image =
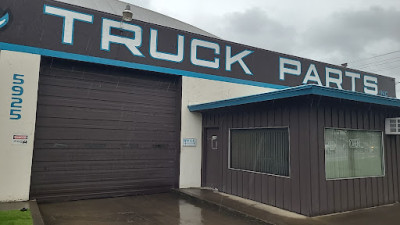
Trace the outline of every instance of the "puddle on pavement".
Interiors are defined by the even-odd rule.
[[[245,217],[237,213],[226,210],[218,207],[203,203],[197,203],[190,201],[191,200],[179,200],[180,221],[179,225],[210,225],[214,224],[223,225],[259,225],[267,225],[267,224],[248,217]]]
[[[195,200],[185,199],[173,193],[160,194],[128,197],[101,199],[86,200],[56,203],[39,204],[40,210],[46,225],[124,225],[216,225],[267,225],[267,224],[228,210],[212,205]]]

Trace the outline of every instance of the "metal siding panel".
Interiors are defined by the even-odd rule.
[[[261,174],[255,174],[255,185],[254,189],[255,193],[254,200],[258,202],[262,202],[262,178],[263,178]]]
[[[354,199],[354,204],[356,209],[360,208],[361,202],[360,182],[360,179],[354,179],[354,194],[355,192]],[[353,129],[357,129],[359,128],[358,124],[357,109],[354,107],[352,107],[351,110],[351,128]]]
[[[283,208],[284,204],[284,182],[282,177],[276,177],[275,182],[276,187],[275,188],[275,192],[276,206],[280,208]],[[283,111],[281,105],[282,104],[277,105],[274,111],[275,117],[274,126],[279,126],[279,127],[284,125],[282,121],[283,117]]]
[[[360,183],[360,196],[361,202],[360,200],[360,205],[363,209],[364,208],[367,206],[366,194],[367,196],[366,189],[366,183],[365,178],[361,178],[359,179]],[[359,108],[357,111],[357,117],[358,129],[365,129],[364,124],[363,118],[363,114],[361,110]]]
[[[397,179],[398,183],[397,190],[396,190],[398,194],[397,202],[398,201],[400,200],[400,164],[399,166],[400,160],[400,154],[398,150],[399,148],[400,150],[400,135],[397,135],[395,138],[396,142],[395,140],[396,145],[395,146],[395,150],[397,155],[396,160],[397,158],[397,170],[395,174],[397,175]]]
[[[334,182],[332,181],[327,181],[327,185],[328,207],[328,212],[335,212],[335,201],[334,186]],[[326,127],[331,127],[335,126],[332,124],[332,107],[328,105],[326,106],[325,107],[325,123]]]
[[[39,83],[39,94],[31,184],[31,198],[36,198],[40,201],[53,201],[120,196],[143,193],[165,192],[177,185],[177,173],[179,161],[179,117],[179,95],[178,78],[163,76],[130,70],[124,70],[96,65],[53,59],[43,58]]]
[[[397,162],[397,157],[396,146],[395,137],[391,136],[390,135],[391,145],[391,157],[390,157],[392,161],[392,167],[393,191],[393,195],[392,202],[393,200],[395,201],[399,198],[398,191],[398,187],[397,170],[398,165]]]
[[[378,181],[376,178],[372,178],[374,179],[371,179],[371,183],[372,199],[372,203],[374,206],[379,205],[378,192]],[[369,124],[369,128],[373,130],[375,130],[375,115],[374,111],[370,109],[368,113]]]
[[[323,171],[319,171],[319,161],[318,163],[319,158],[318,137],[318,129],[317,108],[314,104],[310,110],[309,118],[310,128],[309,126],[310,132],[310,138],[309,136],[310,144],[310,165],[311,191],[311,215],[315,215],[319,214],[320,208],[319,200],[320,192],[320,180],[319,182],[320,177],[319,173]]]
[[[262,175],[262,185],[261,202],[267,204],[269,203],[269,176],[265,175]],[[261,127],[268,127],[268,115],[269,117],[268,111],[268,107],[265,107],[264,105],[263,109],[264,109],[261,114]]]
[[[276,204],[276,185],[275,176],[267,175],[266,175],[268,178],[268,185],[267,189],[268,197],[268,204],[275,206]],[[274,108],[277,106],[274,104],[273,103],[272,107],[268,108],[268,115],[267,117],[268,127],[273,127],[275,124],[275,113]]]
[[[249,195],[249,199],[254,200],[256,199],[256,195],[255,191],[256,187],[256,174],[254,173],[249,173],[249,179],[248,183],[249,185],[248,189]],[[250,127],[256,127],[255,121],[256,115],[255,109],[257,109],[253,107],[249,109],[250,111],[248,115],[248,122],[247,126]]]
[[[383,205],[385,200],[384,193],[384,189],[383,185],[384,181],[384,178],[377,178],[378,182],[378,197],[379,205]],[[378,112],[376,112],[374,118],[375,122],[374,127],[374,129],[378,130],[380,127],[379,122],[380,124],[380,117]],[[386,166],[386,161],[385,164]]]
[[[340,188],[341,206],[341,211],[347,211],[348,209],[348,190],[347,186],[348,180],[341,180],[340,183]],[[344,109],[344,106],[338,108],[338,117],[339,123],[338,127],[341,128],[345,128],[345,123],[346,121]]]
[[[249,199],[250,199],[250,189],[252,185],[249,182],[250,177],[249,172],[247,172],[243,171],[242,174],[242,197]],[[243,120],[242,124],[242,128],[248,128],[250,125],[249,121],[251,116],[250,115],[251,112],[250,112],[243,110],[242,119]],[[246,153],[245,157],[252,157],[247,154]],[[245,146],[247,146],[250,144],[246,143]]]
[[[290,154],[291,170],[292,200],[291,207],[293,211],[299,213],[301,212],[301,208],[300,195],[301,195],[300,188],[300,165],[299,152],[298,147],[300,143],[299,136],[300,131],[299,122],[299,110],[297,104],[293,104],[290,114]]]
[[[350,210],[351,210],[355,209],[354,196],[355,196],[354,185],[354,180],[352,179],[348,179],[347,182],[347,209]],[[351,115],[351,111],[350,107],[343,107],[345,108],[344,111],[345,125],[343,125],[347,128],[351,128],[351,122],[352,124]]]
[[[237,195],[241,197],[244,197],[243,192],[243,172],[239,171],[237,173],[237,190],[238,194]]]
[[[229,136],[229,129],[233,127],[232,122],[233,121],[232,114],[227,112],[225,120],[225,124],[223,132],[225,133],[225,138],[224,140],[226,141],[227,145],[225,148],[227,152],[225,153],[226,155],[226,168],[225,166],[227,176],[226,183],[227,181],[226,188],[227,193],[232,194],[233,192],[232,187],[233,183],[232,176],[232,171],[228,169],[230,167],[229,162],[229,153],[230,149]]]
[[[269,181],[268,176],[262,176],[262,191],[261,195],[262,199],[261,200],[262,203],[269,204],[269,198],[268,191]]]
[[[262,202],[262,196],[263,188],[262,184],[263,174],[257,174],[253,174],[255,175],[254,194],[254,200],[258,202]],[[257,109],[254,114],[254,127],[262,127],[261,121],[262,115],[262,109]]]
[[[284,194],[283,192],[284,197],[283,208],[287,210],[291,210],[292,193],[291,190],[291,178],[284,178],[283,181],[283,186]],[[282,119],[282,125],[284,126],[288,126],[289,128],[289,133],[290,131],[290,105],[292,104],[288,103],[283,106]],[[289,149],[289,154],[291,154],[291,152]],[[290,137],[289,135],[289,139],[290,141]]]
[[[334,183],[333,184],[333,188],[334,208],[335,212],[340,212],[342,211],[341,194],[341,181],[339,180],[334,180],[330,182]],[[336,127],[335,128],[339,127],[339,111],[337,107],[332,107],[332,115],[331,113],[332,121],[332,127]]]
[[[325,118],[325,109],[326,108],[321,105],[319,105],[317,111],[317,119],[318,147],[319,155],[318,161],[319,165],[318,166],[320,172],[319,173],[319,192],[320,190],[319,198],[320,204],[320,209],[319,213],[324,214],[328,213],[328,200],[327,185],[325,171],[325,145],[324,140]]]
[[[374,178],[365,178],[366,192],[366,203],[367,207],[372,207],[373,205],[373,198],[372,183],[372,179]],[[362,112],[363,116],[363,123],[364,129],[368,130],[372,130],[372,127],[370,127],[370,120],[368,111],[364,111]]]
[[[390,189],[389,185],[389,181],[388,177],[391,175],[391,171],[389,169],[390,162],[389,159],[388,143],[385,137],[384,142],[385,150],[385,169],[386,173],[384,178],[383,179],[383,186],[384,200],[384,204],[387,204],[391,202],[389,196],[390,191],[388,190]],[[378,114],[379,118],[379,130],[385,131],[384,130],[385,118],[384,114],[380,111]]]
[[[385,157],[387,161],[386,160],[387,168],[388,168],[386,176],[387,176],[388,184],[388,202],[393,202],[394,198],[394,193],[393,186],[394,188],[393,179],[393,171],[392,152],[392,142],[390,136],[386,135],[384,139],[387,147],[386,152],[387,157]]]
[[[241,173],[236,170],[232,170],[232,194],[237,196],[241,196],[242,192],[242,188],[239,189],[239,174]],[[241,117],[241,116],[240,112],[235,111],[233,114],[232,121],[232,128],[240,128],[242,123],[240,119]]]
[[[249,182],[250,177],[250,173],[248,172],[244,172],[243,170],[242,175],[242,188],[243,186],[242,193],[242,197],[248,199],[250,199],[250,187],[252,186]]]
[[[221,140],[220,140],[222,148],[221,150],[222,152],[222,190],[223,192],[227,192],[228,178],[227,170],[228,166],[228,153],[229,149],[227,126],[227,118],[226,113],[220,113],[218,117],[218,127],[220,127],[220,132]]]
[[[255,200],[255,195],[256,197],[255,191],[256,183],[255,176],[257,176],[253,173],[249,173],[248,180],[249,188],[248,192],[249,190],[249,199],[254,200]]]
[[[271,205],[276,206],[276,178],[277,177],[268,175],[268,204]]]
[[[310,215],[311,203],[311,195],[310,190],[311,192],[310,166],[309,139],[310,135],[309,118],[309,108],[308,104],[299,106],[299,120],[300,118],[299,125],[301,130],[299,134],[300,143],[298,147],[299,151],[300,169],[300,189],[301,197],[300,195],[301,207],[301,213],[304,215]]]

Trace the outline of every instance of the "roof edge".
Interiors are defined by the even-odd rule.
[[[316,95],[354,101],[394,107],[400,107],[400,99],[386,97],[344,90],[333,88],[324,87],[316,85],[310,84],[312,85],[304,85],[285,89],[271,92],[254,95],[235,98],[211,102],[199,104],[189,105],[188,108],[190,112],[201,112],[206,110],[210,110],[241,105],[255,103],[294,97],[308,95]]]

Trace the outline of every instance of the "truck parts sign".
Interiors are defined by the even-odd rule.
[[[168,74],[187,76],[245,84],[274,88],[283,88],[307,84],[313,84],[376,95],[395,97],[395,79],[391,78],[306,59],[265,50],[152,24],[139,21],[123,22],[120,16],[113,15],[54,1],[44,0],[17,1],[13,0],[2,0],[0,6],[2,14],[0,21],[0,49],[25,52],[49,56],[158,72]],[[13,19],[12,24],[9,23],[11,14]]]

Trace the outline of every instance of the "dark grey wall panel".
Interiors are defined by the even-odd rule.
[[[177,186],[179,171],[180,78],[145,72],[47,58],[43,58],[41,68],[39,82],[39,93],[31,183],[31,198],[41,201],[52,201],[119,196],[135,194],[163,192]]]
[[[392,203],[400,200],[400,165],[400,136],[384,135],[385,177],[360,178],[335,180],[325,180],[325,153],[324,128],[329,127],[374,130],[384,131],[384,119],[390,117],[400,117],[400,110],[372,105],[317,96],[306,96],[296,98],[234,107],[203,113],[203,127],[220,127],[224,155],[222,172],[223,176],[223,192],[243,197],[295,212],[310,216],[339,212]],[[283,177],[228,169],[229,133],[229,128],[268,127],[276,127],[287,126],[290,130],[290,178]]]

